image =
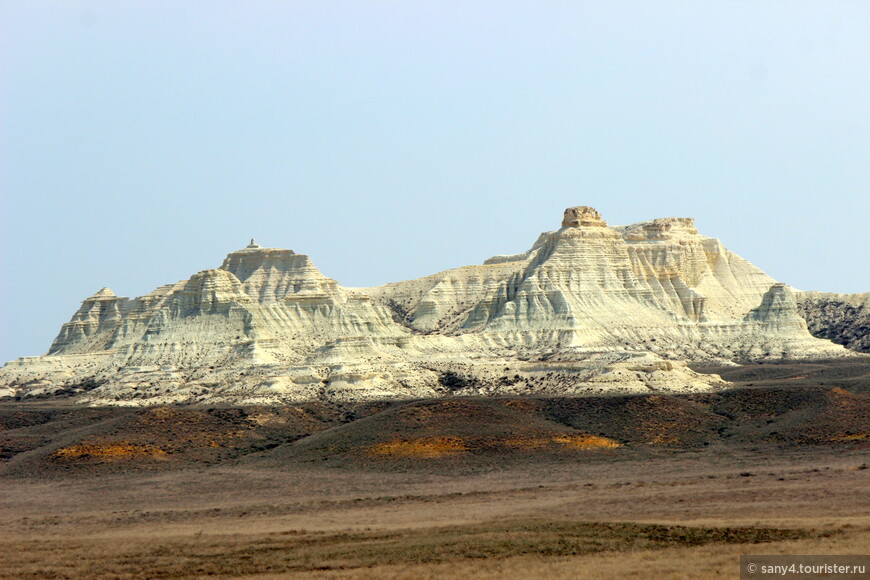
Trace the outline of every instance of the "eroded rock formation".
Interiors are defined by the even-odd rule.
[[[730,251],[717,240],[700,235],[690,218],[668,218],[610,228],[597,211],[584,206],[566,209],[560,230],[543,233],[525,254],[493,257],[480,265],[461,267],[418,279],[364,289],[345,288],[321,273],[307,256],[254,244],[228,255],[220,268],[202,271],[185,280],[134,299],[117,297],[107,287],[88,299],[61,330],[46,356],[17,359],[0,370],[0,391],[11,396],[43,396],[59,392],[75,394],[83,402],[95,404],[228,403],[241,404],[324,399],[347,400],[409,398],[454,395],[540,394],[571,395],[628,392],[709,390],[725,384],[718,377],[694,373],[683,362],[844,356],[846,349],[810,335],[791,290]]]

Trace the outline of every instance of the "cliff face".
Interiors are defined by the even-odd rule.
[[[347,289],[322,274],[307,256],[254,244],[228,255],[220,268],[205,271],[136,299],[119,298],[106,288],[87,299],[55,339],[48,356],[19,359],[0,369],[0,394],[40,397],[59,390],[78,394],[83,402],[125,404],[196,402],[264,403],[288,400],[430,397],[447,394],[589,393],[660,390],[705,390],[722,384],[719,378],[695,374],[679,361],[841,356],[845,349],[810,336],[791,291],[714,240],[700,235],[689,218],[668,218],[611,228],[593,208],[578,207],[566,209],[560,230],[543,233],[525,254],[493,257],[481,265],[458,268],[419,279],[367,289]]]
[[[810,333],[816,337],[830,340],[857,352],[870,353],[870,293],[847,294],[804,292],[798,295],[797,302],[800,313],[806,320]]]
[[[667,357],[694,360],[815,356],[839,352],[834,346],[811,339],[795,306],[791,291],[742,258],[727,250],[718,240],[699,235],[691,218],[665,218],[611,229],[593,208],[579,207],[566,210],[561,230],[543,233],[529,251],[519,255],[493,257],[481,265],[455,269],[421,279],[387,285],[367,291],[393,305],[411,330],[456,335],[475,334],[506,348],[527,348],[541,352],[560,352],[599,348],[651,351]]]

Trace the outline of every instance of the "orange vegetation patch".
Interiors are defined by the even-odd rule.
[[[138,445],[125,442],[111,443],[81,444],[62,448],[55,451],[54,456],[63,459],[96,458],[106,460],[118,460],[142,458],[156,458],[165,456],[166,452],[158,447],[150,445]]]
[[[452,437],[426,437],[410,440],[396,440],[371,446],[368,451],[370,455],[389,457],[428,458],[437,458],[462,453],[468,449],[459,438]]]
[[[509,447],[526,450],[532,450],[546,448],[553,442],[553,438],[533,437],[526,437],[522,438],[507,439],[503,443]]]
[[[622,445],[616,441],[605,437],[590,435],[562,435],[564,436],[542,437],[531,437],[506,440],[504,443],[511,447],[529,450],[540,449],[556,445],[570,449],[604,449],[621,447]]]
[[[614,440],[604,437],[589,435],[575,435],[571,436],[553,437],[555,442],[569,448],[576,449],[611,448],[616,448],[621,447],[621,444]]]
[[[864,432],[860,433],[832,437],[830,441],[861,441],[870,439],[870,432]]]
[[[682,441],[677,437],[670,437],[663,435],[656,435],[648,440],[647,443],[651,445],[662,445],[677,444]]]

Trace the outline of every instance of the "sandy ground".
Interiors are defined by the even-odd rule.
[[[70,577],[180,577],[467,578],[656,577],[693,578],[738,577],[737,560],[740,553],[867,553],[870,539],[870,452],[819,449],[768,456],[761,450],[686,452],[646,459],[515,466],[462,474],[382,471],[335,468],[274,469],[237,465],[147,474],[126,473],[50,480],[5,479],[3,485],[2,578]],[[811,537],[757,544],[711,542],[691,547],[676,542],[650,550],[622,546],[581,554],[551,553],[511,553],[510,545],[482,560],[462,555],[456,536],[438,540],[440,530],[505,523],[504,537],[493,542],[509,540],[516,522],[544,527],[551,522],[626,522],[714,528],[759,527],[808,531]],[[299,566],[285,559],[235,569],[216,566],[223,550],[262,552],[266,544],[275,554],[290,553],[299,546],[276,547],[276,538],[311,539],[342,547],[352,533],[358,542],[382,541],[384,532],[399,532],[400,541],[425,538],[440,556],[429,562],[407,554],[384,565],[364,558],[325,566]],[[197,559],[212,566],[197,573]],[[180,558],[190,564],[178,568]]]
[[[738,578],[740,554],[870,554],[870,364],[863,360],[771,364],[719,369],[737,388],[714,394],[563,399],[454,399],[396,404],[376,403],[340,408],[319,403],[284,407],[206,409],[171,407],[140,409],[82,408],[61,400],[0,405],[0,578],[212,578],[421,579]]]

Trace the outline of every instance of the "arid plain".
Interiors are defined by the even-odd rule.
[[[266,408],[78,408],[51,401],[4,404],[1,415],[4,429],[2,578],[719,578],[738,577],[739,554],[861,554],[870,542],[870,364],[861,358],[826,362],[765,364],[718,370],[735,388],[717,393],[580,398],[454,398],[393,403],[313,404]]]

